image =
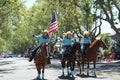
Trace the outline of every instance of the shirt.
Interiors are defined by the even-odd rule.
[[[81,43],[84,44],[90,44],[91,42],[90,38],[85,36],[81,39]]]
[[[62,41],[62,43],[65,47],[66,46],[74,44],[74,42],[75,42],[73,38],[68,38],[64,37]]]
[[[39,40],[39,45],[41,45],[45,43],[50,43],[50,38],[48,36],[44,36],[38,35],[40,36],[35,36],[33,37]]]

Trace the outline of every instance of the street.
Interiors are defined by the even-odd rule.
[[[94,65],[90,65],[90,76],[86,76],[78,75],[79,71],[77,70],[79,70],[76,66],[75,71],[75,78],[73,79],[69,77],[61,77],[61,67],[60,60],[56,59],[51,59],[51,64],[48,64],[45,69],[45,79],[48,80],[120,80],[120,61],[108,63],[106,62],[99,62],[95,65],[97,65],[97,77],[96,79],[93,75],[92,68],[93,68],[92,66]],[[34,62],[28,62],[28,59],[26,58],[1,58],[0,61],[0,80],[32,80],[37,77],[37,72],[35,67]]]

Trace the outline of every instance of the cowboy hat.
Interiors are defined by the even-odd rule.
[[[73,34],[69,31],[65,34],[67,35],[71,34],[69,35]]]
[[[90,33],[88,31],[84,31],[83,35],[89,35]]]
[[[64,36],[67,36],[67,33],[63,33]]]
[[[44,30],[43,33],[48,33],[48,30]]]

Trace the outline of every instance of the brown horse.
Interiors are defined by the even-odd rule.
[[[66,61],[67,63],[67,75],[70,76],[70,74],[73,78],[74,76],[74,71],[76,58],[76,52],[77,50],[79,54],[81,51],[81,47],[79,42],[75,42],[69,49],[67,54],[61,54],[65,57],[62,57],[61,61],[62,67],[62,76],[64,76],[64,70]],[[70,70],[69,68],[70,66]]]
[[[82,55],[82,60],[79,61],[82,63],[83,72],[84,70],[84,62],[87,62],[87,75],[89,75],[89,62],[93,61],[91,62],[93,62],[94,70],[94,75],[96,78],[96,64],[97,56],[97,52],[100,46],[101,47],[104,49],[106,48],[106,46],[104,42],[103,43],[102,39],[98,39],[100,40],[94,40],[90,46],[89,47],[87,52],[83,57]],[[80,70],[80,75],[81,73],[81,68]]]
[[[34,59],[34,60],[36,67],[38,73],[37,80],[41,80],[42,79],[43,80],[44,78],[44,73],[45,65],[47,64],[49,53],[49,44],[43,44],[41,48],[40,53],[39,51],[37,55]],[[42,76],[42,77],[41,78],[41,76]]]

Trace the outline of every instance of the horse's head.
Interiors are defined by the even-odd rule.
[[[100,48],[101,46],[103,49],[107,48],[107,46],[103,40],[101,39],[97,40],[100,42],[98,44]]]
[[[77,49],[80,53],[81,51],[81,46],[80,42],[75,42],[72,47],[72,49],[76,51]]]
[[[50,44],[48,43],[46,43],[42,45],[41,50],[42,51],[48,54],[50,50]]]
[[[77,50],[81,49],[81,44],[79,42],[75,42],[73,45],[73,47]]]

